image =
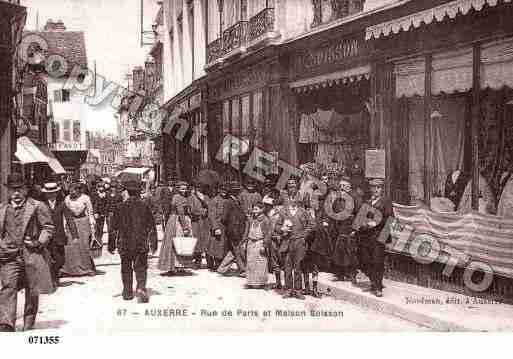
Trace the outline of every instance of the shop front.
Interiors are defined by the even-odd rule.
[[[210,156],[214,169],[223,174],[226,179],[237,180],[244,180],[243,170],[247,163],[253,150],[257,148],[289,162],[295,163],[295,145],[292,140],[293,125],[289,120],[287,96],[289,92],[284,81],[280,82],[281,65],[276,56],[261,58],[254,56],[252,64],[239,63],[209,76],[208,119]]]
[[[87,159],[88,151],[81,143],[77,142],[58,142],[50,145],[50,149],[55,157],[66,171],[67,176],[75,180],[79,180],[81,177],[81,166],[85,163]]]
[[[298,49],[290,54],[289,85],[294,95],[295,111],[295,137],[297,145],[297,157],[299,165],[309,164],[318,175],[335,170],[364,168],[365,151],[375,145],[371,135],[371,68],[363,30],[314,47],[310,43],[294,44]]]
[[[161,180],[172,179],[178,179],[190,181],[198,174],[201,169],[208,166],[208,155],[207,132],[206,117],[204,113],[204,101],[205,97],[203,88],[201,84],[195,84],[176,97],[164,106],[169,115],[165,123],[163,123],[163,130],[160,149],[163,166],[163,170],[161,176]]]
[[[482,292],[503,299],[513,288],[513,219],[513,182],[510,182],[513,153],[513,25],[510,20],[513,15],[513,5],[508,1],[456,1],[444,2],[435,8],[419,10],[368,28],[365,36],[375,52],[383,61],[382,66],[391,77],[391,98],[383,103],[384,110],[391,114],[386,130],[390,135],[388,152],[391,158],[391,195],[396,204],[395,215],[403,225],[410,225],[419,233],[427,234],[445,254],[457,251],[466,261],[458,261],[458,267],[450,277],[441,275],[443,264],[440,257],[431,261],[429,265],[422,265],[406,255],[408,246],[404,246],[401,251],[391,250],[388,275],[409,279],[418,284],[459,291],[469,291],[468,285],[464,282],[463,273],[468,263],[480,263],[478,272],[495,274],[491,283]]]

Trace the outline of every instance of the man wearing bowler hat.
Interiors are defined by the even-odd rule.
[[[157,249],[157,232],[155,223],[151,209],[140,197],[141,183],[134,181],[124,182],[124,187],[129,196],[126,200],[120,204],[118,210],[114,212],[111,224],[113,232],[117,232],[117,236],[109,236],[108,250],[112,255],[117,247],[121,260],[121,271],[123,286],[123,290],[122,295],[124,300],[130,300],[134,298],[133,287],[133,272],[135,272],[137,285],[136,290],[136,295],[139,303],[147,303],[149,299],[146,287],[148,262],[148,253],[150,249],[153,255]]]
[[[45,247],[51,239],[54,232],[54,225],[48,207],[41,202],[27,197],[28,189],[22,175],[18,173],[8,175],[6,185],[9,195],[9,200],[0,205],[0,280],[2,284],[0,288],[0,331],[14,331],[16,322],[17,300],[17,292],[20,287],[25,289],[24,330],[31,330],[35,323],[39,300],[39,294],[47,294],[52,293],[54,289],[48,265],[45,260],[40,258],[46,251]]]
[[[65,206],[64,201],[59,195],[61,192],[61,187],[55,182],[49,182],[44,184],[41,191],[45,197],[44,203],[48,206],[55,228],[55,232],[48,246],[52,260],[51,265],[51,272],[55,287],[59,287],[59,273],[65,262],[65,245],[67,245],[68,241],[65,228],[65,222],[72,239],[78,239],[78,231],[76,225],[68,208]],[[63,221],[65,217],[67,221]]]

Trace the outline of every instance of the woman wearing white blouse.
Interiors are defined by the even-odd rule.
[[[95,232],[95,223],[93,207],[89,197],[81,192],[79,183],[73,183],[70,188],[70,193],[65,199],[65,206],[77,228],[78,234],[78,238],[69,238],[68,243],[65,248],[65,263],[60,273],[64,276],[82,276],[87,275],[92,276],[96,274],[95,267],[90,251],[90,241]]]

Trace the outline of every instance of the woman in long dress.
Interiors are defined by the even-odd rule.
[[[173,237],[193,236],[192,226],[190,214],[191,210],[190,205],[190,199],[188,193],[188,185],[184,182],[179,182],[177,186],[179,191],[173,197],[171,201],[171,213],[166,225],[164,237],[159,256],[158,269],[165,272],[168,275],[174,275],[178,269],[182,270],[191,265],[192,258],[185,258],[177,255],[173,243]]]
[[[271,239],[273,227],[270,219],[264,213],[264,204],[258,203],[253,206],[253,210],[252,216],[247,223],[245,236],[247,245],[246,253],[247,255],[247,265],[246,274],[247,282],[246,286],[249,288],[264,288],[268,281],[268,262],[270,250]]]
[[[81,192],[81,183],[73,183],[70,188],[70,193],[64,200],[65,208],[69,215],[67,217],[74,221],[78,234],[78,238],[69,238],[68,243],[65,247],[65,261],[64,265],[61,269],[61,276],[82,276],[87,275],[92,276],[96,274],[94,262],[90,250],[90,245],[91,239],[95,232],[95,223],[93,207],[90,198]]]

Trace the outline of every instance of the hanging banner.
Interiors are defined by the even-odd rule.
[[[366,150],[365,155],[365,178],[379,178],[384,179],[386,171],[385,150],[379,149],[372,150]]]

